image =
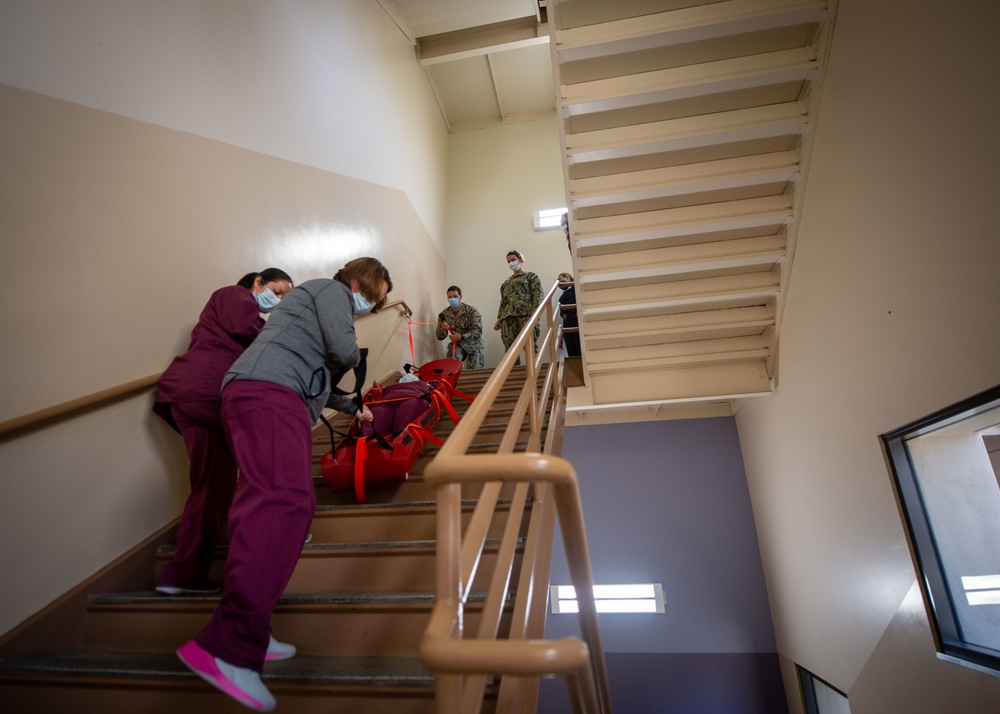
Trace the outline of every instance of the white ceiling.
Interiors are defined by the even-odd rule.
[[[427,72],[449,131],[453,132],[533,119],[555,112],[555,97],[548,32],[545,22],[545,0],[376,0],[414,45],[419,60]]]

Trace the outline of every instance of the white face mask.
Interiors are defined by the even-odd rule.
[[[516,260],[512,260],[507,264],[512,271],[517,272],[521,266],[520,262]]]
[[[258,304],[259,311],[266,314],[271,311],[279,304],[280,300],[270,288],[265,287],[263,291],[259,293],[254,293],[254,297]]]

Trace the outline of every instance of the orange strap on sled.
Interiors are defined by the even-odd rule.
[[[406,428],[410,430],[410,433],[421,443],[421,450],[425,441],[429,441],[433,444],[439,447],[443,445],[443,441],[424,426],[416,422],[411,422]]]
[[[453,396],[457,396],[467,402],[473,402],[475,398],[468,395],[460,391],[452,383],[442,379],[440,383],[448,394],[449,398]]]
[[[450,401],[442,392],[437,389],[430,392],[432,401],[440,413],[440,407],[444,407],[451,417],[455,424],[458,424],[460,419],[456,411]]]
[[[366,504],[367,500],[364,488],[364,462],[367,457],[367,439],[361,438],[355,442],[354,475],[354,484],[356,497],[359,503]]]

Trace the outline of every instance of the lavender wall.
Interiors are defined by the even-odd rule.
[[[564,456],[574,464],[579,476],[595,581],[599,583],[662,582],[666,599],[666,615],[601,615],[601,624],[616,709],[634,714],[673,711],[736,714],[787,712],[769,607],[735,420],[731,417],[572,427],[566,430]],[[544,681],[538,711],[554,714],[571,711],[561,680]],[[547,637],[565,637],[579,634],[574,615],[548,615]],[[569,583],[561,539],[557,536],[552,573],[553,584]]]

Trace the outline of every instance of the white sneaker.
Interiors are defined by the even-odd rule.
[[[265,657],[265,662],[287,660],[292,658],[297,654],[297,649],[293,644],[279,642],[271,635]]]
[[[212,655],[192,640],[177,650],[177,654],[183,663],[202,679],[245,706],[258,711],[269,712],[275,708],[276,700],[260,679],[260,675],[254,670],[234,666]]]
[[[177,595],[203,595],[216,594],[222,591],[221,585],[209,582],[199,582],[178,586],[172,586],[163,584],[156,586],[155,590],[161,594],[174,596]]]

